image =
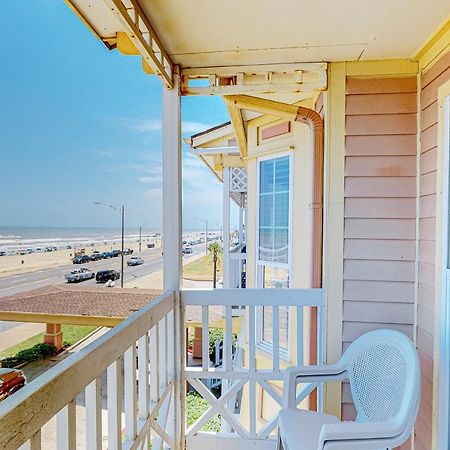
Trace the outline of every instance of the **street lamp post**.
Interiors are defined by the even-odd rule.
[[[143,223],[145,224],[139,226],[139,252],[141,252],[142,233],[142,228],[147,225],[148,225],[148,221],[147,223]]]
[[[125,220],[124,222],[125,212],[124,206],[123,204],[120,208],[115,206],[99,202],[94,202],[94,204],[99,205],[106,206],[111,208],[117,212],[121,213],[121,288],[123,288],[124,278],[124,226]]]

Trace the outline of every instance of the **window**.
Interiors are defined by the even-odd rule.
[[[267,288],[288,288],[290,275],[290,195],[291,188],[290,155],[286,155],[275,158],[259,160],[259,185],[258,198],[259,202],[258,227],[257,265],[257,277],[258,287]],[[271,305],[260,309],[258,317],[258,341],[260,345],[271,347],[273,340],[273,311]],[[289,348],[288,336],[289,326],[289,314],[288,307],[279,307],[279,340],[281,352],[287,356]]]

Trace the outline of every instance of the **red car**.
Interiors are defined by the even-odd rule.
[[[9,368],[0,368],[0,401],[11,395],[15,392],[23,387],[26,383],[26,378],[23,372],[20,370]]]

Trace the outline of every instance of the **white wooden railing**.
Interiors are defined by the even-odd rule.
[[[184,339],[180,336],[179,295],[167,293],[150,303],[126,320],[78,352],[70,356],[0,404],[0,449],[28,448],[34,450],[53,448],[68,450],[83,448],[90,450],[106,448],[112,450],[149,448],[150,441],[153,449],[172,448],[182,448],[182,423],[183,407],[179,390],[182,359],[175,365],[179,347],[177,343]]]
[[[242,274],[244,271],[245,262],[247,257],[246,253],[240,253],[241,247],[240,245],[237,251],[231,251],[229,255],[230,273],[230,288],[242,288]]]
[[[259,420],[260,414],[257,409],[257,388],[272,398],[277,405],[282,406],[282,396],[279,392],[284,371],[287,366],[304,365],[304,310],[308,307],[318,307],[318,362],[322,363],[322,321],[324,298],[322,289],[219,289],[214,291],[198,290],[186,290],[181,292],[182,305],[187,308],[197,305],[201,305],[202,315],[202,367],[186,367],[185,376],[190,385],[208,402],[209,408],[199,419],[186,430],[186,448],[190,450],[217,449],[242,449],[246,448],[275,449],[275,438],[274,434],[277,424],[277,411],[264,423]],[[209,308],[214,305],[223,306],[224,327],[223,364],[221,368],[210,368],[208,350]],[[295,315],[296,328],[290,327],[290,347],[296,350],[286,358],[285,353],[280,349],[279,328],[279,310],[285,306],[289,307],[290,321]],[[272,342],[269,353],[267,345],[258,345],[258,333],[260,310],[263,306],[272,308]],[[239,339],[240,351],[245,352],[244,363],[236,367],[232,361],[233,324],[237,320],[241,320],[240,324],[234,324],[235,328],[240,328]],[[202,428],[217,414],[221,416],[222,422],[226,421],[228,432],[212,433],[202,432]],[[235,411],[234,399],[242,389],[247,394],[247,411]],[[223,383],[221,394],[218,399],[207,387],[207,379],[221,379]],[[318,385],[308,383],[303,386],[297,397],[297,404],[301,403]],[[257,357],[269,359],[271,368],[262,369],[257,367]],[[241,318],[234,317],[236,305],[241,306]]]
[[[264,390],[278,405],[282,404],[281,383],[286,365],[303,364],[304,338],[304,309],[311,306],[319,307],[319,329],[324,303],[322,289],[219,289],[215,290],[184,290],[178,293],[166,293],[158,298],[81,350],[68,357],[12,396],[0,403],[0,449],[54,449],[61,450],[87,449],[92,450],[153,449],[198,450],[214,448],[232,450],[245,448],[250,444],[259,449],[275,449],[273,434],[276,427],[276,413],[263,425],[258,420],[256,389]],[[185,308],[200,304],[202,313],[202,367],[185,367]],[[223,309],[224,338],[222,359],[223,367],[209,368],[209,307],[213,305],[221,305]],[[289,306],[290,312],[295,315],[297,326],[293,334],[295,354],[287,363],[280,348],[279,331],[279,308],[283,306]],[[209,403],[209,409],[185,431],[185,379]],[[259,348],[257,340],[258,311],[261,306],[272,306],[273,328],[273,345],[270,353]],[[203,433],[202,428],[216,413],[222,417],[221,433]],[[248,396],[248,410],[235,411],[235,401],[244,388]],[[221,394],[218,399],[207,387],[207,379],[221,381]],[[261,351],[270,359],[270,369],[261,370],[257,366],[257,357]],[[301,402],[317,386],[307,383],[298,394],[297,401]],[[239,329],[239,348],[233,359],[233,332]],[[321,359],[322,340],[320,336],[319,341],[319,363]]]

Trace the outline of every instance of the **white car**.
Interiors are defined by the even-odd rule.
[[[133,256],[127,261],[127,265],[130,266],[134,266],[143,264],[144,262],[143,258],[135,256]]]
[[[73,270],[70,273],[65,275],[65,278],[69,284],[70,283],[79,282],[95,278],[95,273],[89,269],[85,268],[81,268]]]
[[[193,253],[193,249],[190,247],[186,247],[182,250],[182,254],[191,254]]]

